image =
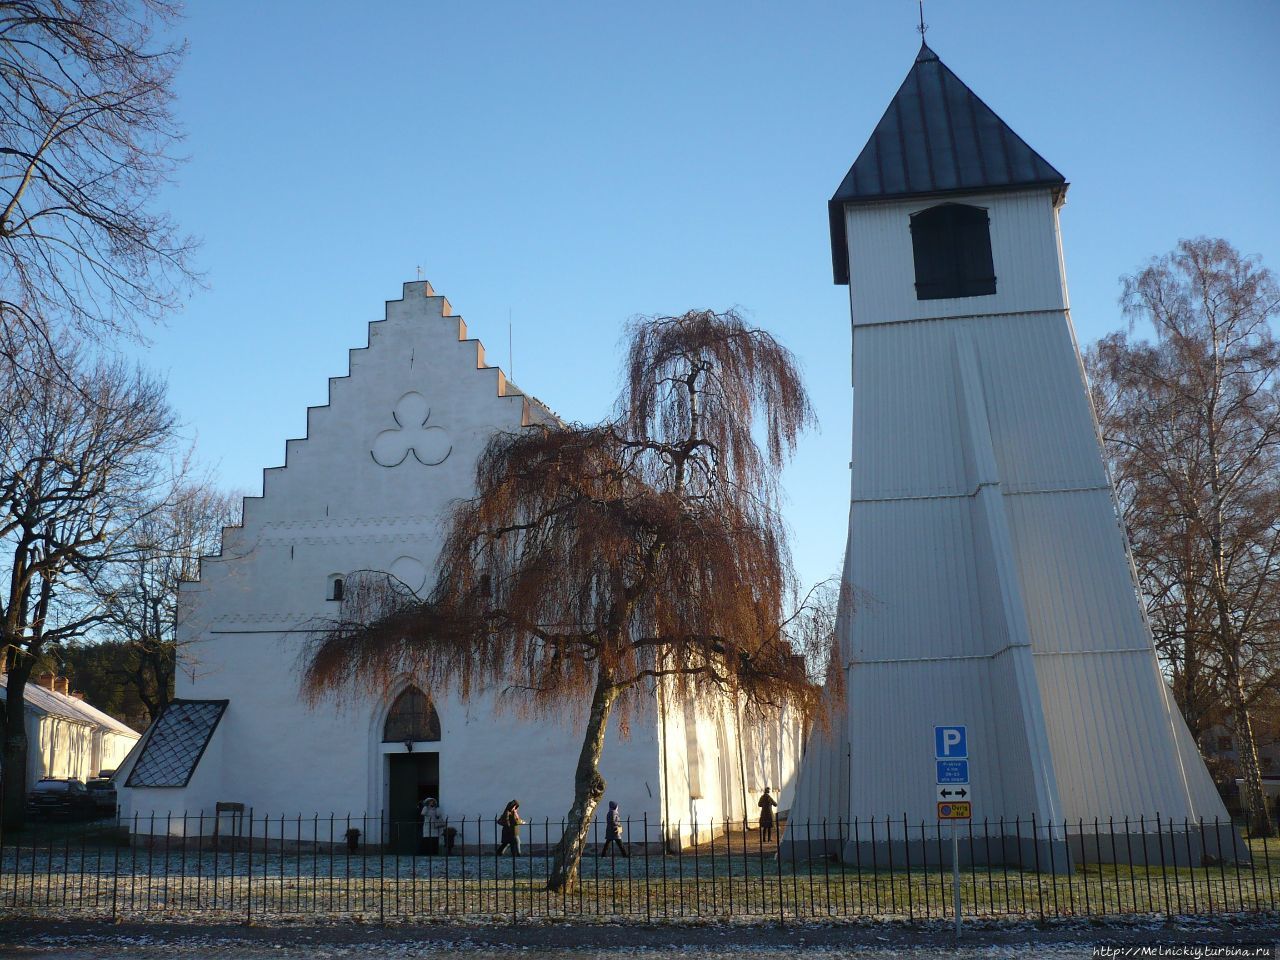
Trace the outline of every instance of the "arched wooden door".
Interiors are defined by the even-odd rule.
[[[431,748],[441,740],[440,718],[429,697],[417,687],[409,686],[398,695],[387,715],[382,738],[388,765],[387,838],[396,854],[436,853],[434,838],[423,838],[421,804],[428,797],[440,798],[439,751]]]

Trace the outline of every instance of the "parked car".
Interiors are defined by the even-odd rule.
[[[117,793],[113,780],[109,777],[101,776],[89,780],[85,785],[94,802],[96,811],[99,815],[114,814],[117,809]]]
[[[73,778],[69,779],[46,778],[39,781],[29,793],[27,800],[28,813],[36,817],[61,818],[91,817],[97,814],[96,802],[82,781]]]

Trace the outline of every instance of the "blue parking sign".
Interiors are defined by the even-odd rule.
[[[967,738],[965,726],[935,726],[935,757],[940,760],[962,758],[967,758]]]

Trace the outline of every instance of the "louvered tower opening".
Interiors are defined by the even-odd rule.
[[[991,247],[989,217],[984,209],[963,204],[945,203],[922,211],[910,217],[917,300],[928,300],[992,295],[997,291]]]

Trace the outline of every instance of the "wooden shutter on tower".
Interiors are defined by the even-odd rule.
[[[910,224],[915,272],[917,299],[922,300],[979,296],[995,294],[996,285],[990,240],[989,218],[985,209],[947,202],[912,215]]]

